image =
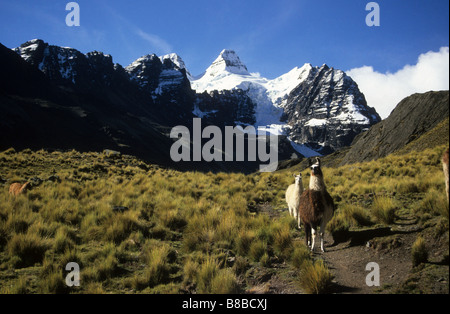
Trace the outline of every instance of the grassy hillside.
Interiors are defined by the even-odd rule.
[[[449,114],[449,91],[432,91],[424,93],[417,93],[403,99],[386,119],[373,126],[366,132],[359,134],[352,143],[351,147],[342,160],[342,164],[347,164],[373,160],[387,156],[401,149],[431,130],[444,120],[448,120]]]
[[[427,132],[423,135],[410,143],[395,153],[395,154],[400,155],[406,154],[413,151],[420,151],[442,145],[447,145],[448,147],[449,141],[449,119],[448,117],[442,121],[435,127],[431,130]]]
[[[45,180],[26,194],[15,198],[8,195],[8,183],[0,189],[0,283],[2,292],[52,293],[56,292],[177,293],[189,292],[208,293],[225,293],[242,292],[252,287],[252,283],[247,282],[248,273],[257,268],[285,262],[293,263],[292,269],[311,259],[303,244],[296,240],[295,222],[283,213],[278,220],[256,212],[259,204],[280,198],[284,187],[278,184],[272,185],[270,177],[260,175],[183,173],[146,164],[130,157],[91,153],[83,154],[74,151],[65,153],[27,150],[19,153],[9,150],[0,154],[1,177],[9,182],[36,177]],[[78,288],[70,290],[64,285],[65,267],[68,261],[80,263],[82,285]],[[60,180],[46,180],[56,174]]]
[[[282,293],[308,293],[333,292],[336,285],[331,272],[322,259],[328,254],[310,254],[304,244],[303,232],[296,230],[296,222],[288,216],[284,195],[287,186],[293,182],[292,172],[302,169],[305,188],[309,178],[308,171],[300,164],[291,169],[270,173],[247,175],[240,174],[181,172],[150,165],[131,157],[110,153],[49,152],[25,150],[18,153],[11,149],[0,154],[0,184],[0,293],[240,293],[247,292]],[[430,259],[417,258],[417,264],[410,274],[423,274],[418,270],[431,271],[425,261],[436,260],[447,281],[446,290],[448,294],[448,204],[445,198],[440,158],[444,145],[418,152],[411,152],[366,163],[324,169],[325,181],[338,206],[335,217],[328,227],[336,243],[356,240],[359,230],[376,230],[389,226],[395,229],[406,219],[412,218],[418,227],[412,234],[426,239],[425,245],[416,245],[414,249],[407,247],[407,255],[411,260],[421,252],[430,252]],[[68,262],[78,262],[81,270],[81,286],[69,288],[65,284],[65,267]],[[30,180],[35,186],[31,191],[17,197],[10,196],[8,190],[10,182]],[[414,286],[398,281],[391,292],[423,292],[435,283]],[[373,238],[372,250],[397,250],[390,240]],[[429,243],[440,243],[430,248]]]

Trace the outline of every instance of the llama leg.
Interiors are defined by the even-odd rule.
[[[449,192],[449,165],[447,164],[445,164],[444,167],[445,180],[446,190],[447,197],[448,203],[450,199]]]
[[[308,224],[305,224],[305,244],[308,246],[306,247],[310,247],[311,228],[310,227]]]
[[[321,251],[324,252],[325,252],[324,245],[324,233],[322,231],[319,233],[321,244]]]
[[[301,230],[301,218],[299,213],[298,216],[298,229]]]
[[[315,242],[316,232],[316,228],[312,227],[311,228],[311,236],[312,240],[311,247],[311,251],[314,251]]]
[[[325,252],[324,245],[324,237],[326,225],[326,223],[322,223],[320,227],[320,232],[319,234],[321,242],[321,251],[324,252]]]

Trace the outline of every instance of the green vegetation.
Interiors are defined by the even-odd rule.
[[[247,290],[246,273],[250,268],[269,267],[273,263],[289,262],[295,247],[302,245],[292,243],[299,233],[295,229],[295,223],[285,212],[278,218],[255,212],[261,203],[274,200],[284,186],[268,187],[269,177],[262,175],[246,176],[241,174],[183,173],[146,164],[129,156],[93,153],[32,151],[16,152],[11,149],[0,154],[0,176],[8,182],[31,180],[34,189],[25,194],[13,197],[8,194],[8,183],[0,187],[0,284],[2,292],[20,293],[183,293],[187,292],[208,293],[238,293]],[[81,286],[69,289],[65,284],[65,265],[69,262],[78,262],[81,270]],[[28,284],[20,272],[33,268],[33,284]],[[52,175],[57,180],[48,180]]]
[[[318,260],[314,262],[308,262],[304,264],[300,272],[299,278],[300,284],[304,290],[308,293],[313,294],[322,294],[328,292],[330,288],[332,281],[333,277],[328,269],[324,264],[322,260]]]
[[[322,293],[330,291],[331,275],[325,264],[310,253],[303,243],[303,233],[296,229],[296,223],[287,213],[284,192],[292,180],[292,171],[302,171],[305,189],[309,180],[309,172],[295,167],[273,173],[239,174],[188,172],[184,173],[147,164],[129,156],[108,153],[54,152],[25,150],[20,153],[11,149],[0,153],[0,177],[8,182],[0,186],[0,293],[242,293],[252,288],[251,277],[260,270],[269,270],[283,264],[294,274],[292,280],[306,293]],[[419,153],[409,152],[404,155],[392,155],[377,161],[334,168],[324,168],[325,182],[339,209],[328,226],[336,241],[346,241],[352,230],[395,224],[403,215],[414,215],[424,226],[437,219],[440,232],[437,236],[448,235],[448,204],[445,199],[440,157],[444,147],[440,146]],[[77,261],[81,270],[81,286],[69,288],[65,284],[65,264]],[[13,197],[8,194],[9,182],[31,180],[34,189],[25,194]]]
[[[428,251],[426,247],[425,241],[423,237],[419,236],[413,244],[411,252],[412,252],[412,256],[413,266],[417,266],[428,261]]]

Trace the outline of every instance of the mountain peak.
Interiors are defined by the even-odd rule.
[[[223,49],[220,54],[219,57],[225,60],[228,60],[239,59],[238,55],[237,54],[234,50],[227,49]]]
[[[180,69],[185,69],[188,78],[192,78],[192,77],[183,60],[179,55],[175,53],[170,53],[172,54],[169,54],[159,57],[162,63],[164,63],[167,59],[171,61],[174,65]]]
[[[247,68],[241,61],[239,57],[234,50],[224,49],[217,58],[206,71],[205,76],[216,76],[223,72],[226,72],[234,74],[245,75],[249,75]]]

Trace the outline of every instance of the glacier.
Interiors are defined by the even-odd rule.
[[[363,131],[380,120],[375,111],[368,107],[363,95],[359,91],[356,83],[341,70],[330,68],[325,64],[320,67],[313,67],[310,63],[306,63],[301,67],[296,67],[287,73],[273,79],[268,79],[257,73],[250,73],[238,56],[235,51],[225,49],[220,54],[201,76],[195,77],[190,77],[191,88],[198,93],[227,90],[242,90],[247,94],[255,105],[255,128],[276,135],[286,135],[295,150],[306,157],[317,155],[322,151],[332,150],[344,144],[335,139],[340,137],[350,141],[353,133]],[[330,135],[335,143],[330,146],[327,141]]]
[[[272,80],[262,77],[256,73],[249,73],[246,66],[242,63],[235,51],[226,49],[221,52],[219,56],[203,74],[196,78],[191,79],[191,86],[197,93],[239,89],[244,90],[256,105],[255,116],[256,121],[255,126],[258,130],[276,135],[285,135],[288,125],[280,121],[284,112],[283,107],[289,94],[300,82],[308,77],[309,71],[313,68],[309,63],[300,68],[297,67],[285,74]]]

